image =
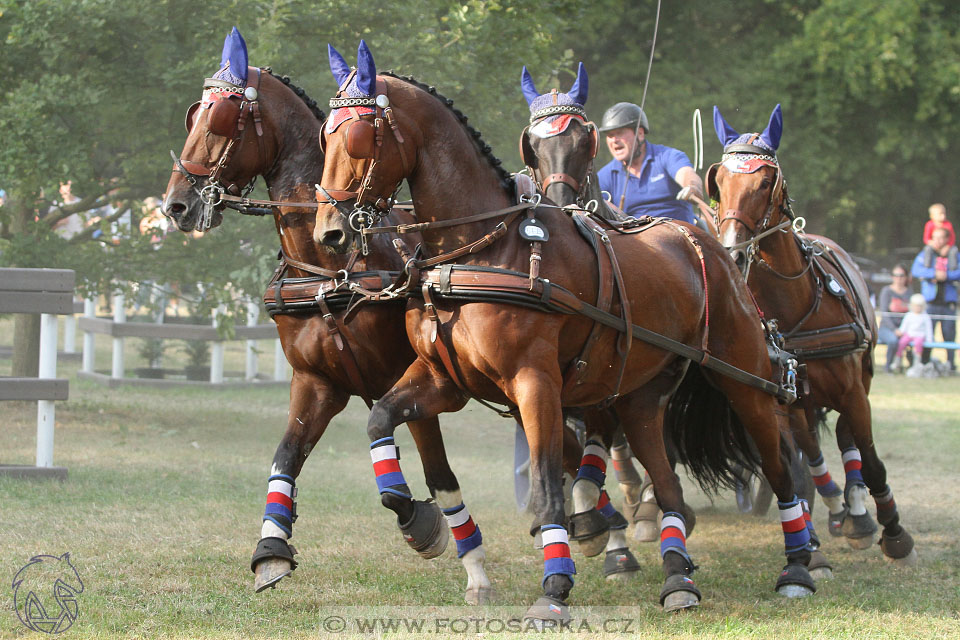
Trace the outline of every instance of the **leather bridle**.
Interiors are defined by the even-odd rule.
[[[261,158],[264,154],[262,118],[259,103],[259,92],[262,69],[256,68],[257,77],[256,86],[244,88],[215,78],[205,78],[203,90],[221,94],[217,102],[240,100],[235,119],[228,111],[228,124],[219,126],[230,127],[230,131],[210,131],[216,135],[225,135],[229,140],[222,153],[212,168],[203,163],[181,159],[172,149],[170,153],[174,162],[173,170],[180,172],[198,194],[203,206],[196,228],[204,232],[211,227],[213,211],[227,206],[222,199],[223,194],[244,198],[253,190],[256,180],[256,174],[247,182],[225,182],[222,177],[230,163],[234,153],[241,143],[245,132],[248,116],[253,118]],[[192,127],[194,113],[202,103],[198,102],[191,106],[187,113],[186,124],[189,133]],[[208,119],[215,118],[214,111],[219,108],[232,109],[215,104],[208,109]],[[206,180],[206,185],[200,186]]]
[[[567,105],[557,105],[558,93],[554,88],[551,93],[555,104],[535,111],[531,114],[530,123],[522,132],[520,142],[521,156],[527,168],[539,191],[545,195],[549,186],[555,183],[567,184],[576,194],[576,203],[582,207],[586,189],[589,184],[589,179],[591,164],[596,156],[598,144],[598,130],[595,123],[586,120],[585,110],[580,106],[575,104]],[[583,181],[576,178],[564,172],[556,172],[545,176],[533,165],[538,164],[529,144],[529,129],[543,119],[552,116],[565,114],[575,115],[583,119],[584,125],[593,137],[590,157],[587,163]]]
[[[372,192],[380,163],[385,131],[388,127],[396,142],[404,176],[410,172],[403,137],[399,129],[395,113],[390,104],[387,84],[380,75],[376,77],[375,97],[351,97],[345,93],[356,73],[354,69],[341,85],[336,95],[329,103],[331,110],[330,119],[334,118],[334,110],[348,108],[351,114],[350,121],[338,124],[330,135],[342,128],[347,155],[355,159],[364,161],[359,180],[355,178],[351,184],[358,183],[357,189],[329,189],[317,184],[317,198],[319,202],[332,205],[347,222],[351,229],[361,235],[361,249],[364,256],[369,252],[363,230],[372,228],[388,215],[396,202],[396,197],[402,184],[402,179],[389,191],[391,195],[387,197]],[[320,136],[321,149],[326,150],[327,126],[323,127]],[[359,114],[359,106],[374,110],[372,114]],[[373,121],[362,119],[366,115],[373,115]],[[352,208],[345,203],[353,201]]]

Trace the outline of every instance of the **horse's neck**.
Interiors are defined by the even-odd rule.
[[[750,285],[765,313],[777,317],[783,330],[788,330],[806,314],[815,300],[815,287],[812,269],[807,269],[809,263],[807,257],[800,249],[793,232],[783,233],[777,232],[760,241],[760,256],[768,268],[756,264],[751,271]],[[792,278],[806,271],[802,277]]]
[[[420,222],[455,219],[508,207],[515,203],[502,183],[500,175],[478,149],[462,125],[438,102],[435,106],[437,111],[424,118],[423,135],[424,144],[418,151],[417,165],[408,178],[415,211]],[[501,219],[494,219],[424,232],[425,241],[433,253],[447,252],[479,238],[490,231]]]

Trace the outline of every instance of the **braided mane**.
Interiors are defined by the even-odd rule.
[[[326,121],[326,114],[313,99],[309,97],[303,89],[293,84],[288,75],[280,76],[274,73],[270,67],[263,67],[262,69],[275,78],[290,88],[306,105],[317,119],[321,122]]]
[[[467,131],[479,151],[487,160],[490,165],[498,174],[501,184],[508,194],[512,194],[514,187],[514,182],[511,173],[502,168],[502,161],[493,155],[491,146],[482,140],[480,132],[468,124],[468,118],[459,110],[453,107],[454,102],[439,93],[434,86],[430,86],[417,80],[411,76],[402,76],[390,71],[384,71],[379,73],[411,84],[437,98],[442,104],[448,108]]]

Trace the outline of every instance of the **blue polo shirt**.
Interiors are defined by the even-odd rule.
[[[628,174],[627,190],[623,208],[625,213],[634,217],[645,215],[657,217],[668,217],[692,223],[696,220],[690,203],[674,199],[681,188],[672,178],[683,167],[693,167],[685,153],[679,150],[647,141],[646,150],[639,177]],[[600,188],[610,193],[613,204],[619,205],[623,184],[624,167],[622,163],[614,159],[598,171],[597,175]]]

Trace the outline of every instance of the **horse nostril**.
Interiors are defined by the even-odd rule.
[[[740,250],[736,250],[738,251],[733,252],[732,256],[738,268],[741,270],[744,268],[746,259],[746,253]]]
[[[180,202],[170,202],[165,208],[164,213],[168,216],[175,218],[179,218],[187,209],[186,205]]]
[[[320,240],[320,244],[327,246],[335,247],[342,246],[345,240],[345,234],[339,229],[325,231],[321,236]]]

